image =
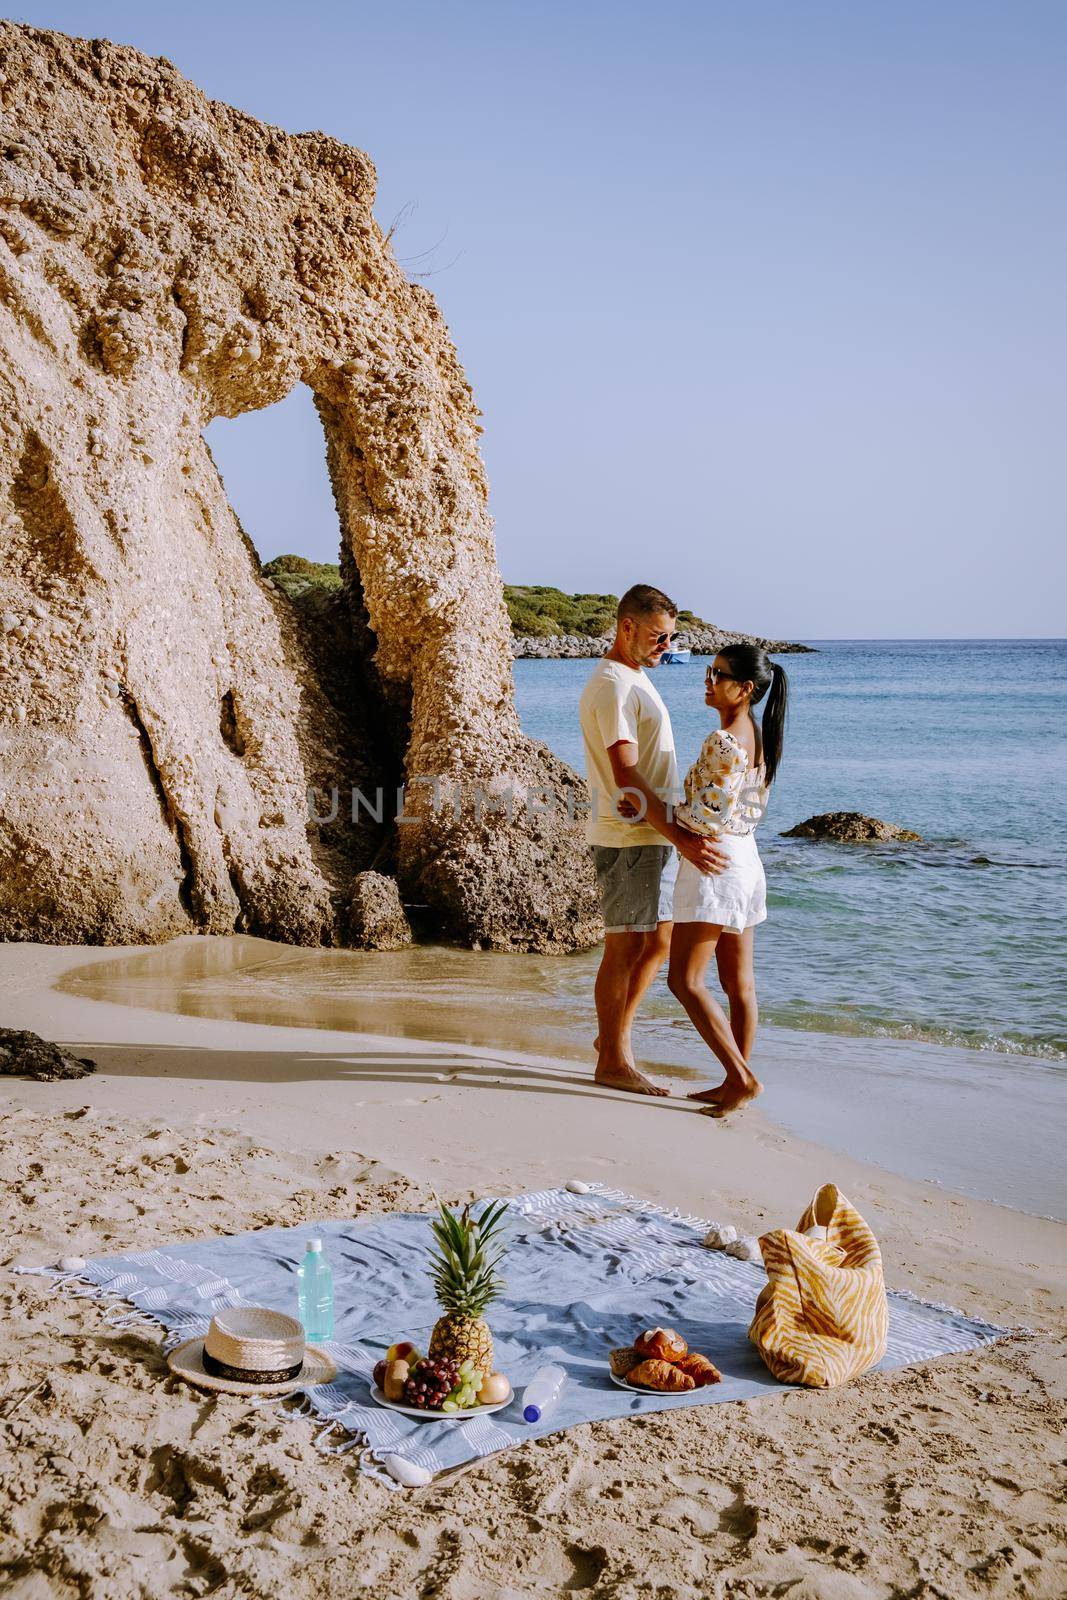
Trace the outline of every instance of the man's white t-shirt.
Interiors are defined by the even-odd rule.
[[[638,766],[643,777],[665,803],[679,803],[682,798],[671,723],[667,708],[645,672],[608,658],[598,662],[581,695],[579,712],[585,750],[586,772],[591,794],[591,814],[585,830],[589,844],[622,847],[669,842],[650,823],[622,818],[616,808],[619,797],[607,749],[622,739],[637,744]]]

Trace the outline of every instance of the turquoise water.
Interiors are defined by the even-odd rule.
[[[781,657],[791,680],[792,703],[784,763],[757,836],[768,879],[768,919],[756,933],[757,979],[763,1020],[796,1030],[917,1040],[1062,1061],[1067,1059],[1067,932],[1067,641],[814,641],[818,654]],[[590,661],[518,661],[514,665],[518,707],[524,730],[582,771],[576,707]],[[780,832],[815,812],[854,809],[911,827],[925,836],[923,844],[835,845],[779,838]],[[656,670],[654,681],[669,707],[683,773],[712,722],[703,701],[704,658]],[[646,1004],[650,1018],[673,1003],[656,988]]]

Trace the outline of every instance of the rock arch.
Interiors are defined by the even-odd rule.
[[[124,47],[0,23],[0,122],[5,179],[0,204],[0,454],[7,486],[0,514],[0,938],[144,942],[192,931],[246,930],[302,944],[343,939],[344,905],[353,875],[383,857],[383,834],[351,823],[343,802],[336,826],[308,823],[306,789],[408,783],[407,816],[385,844],[404,891],[444,934],[501,948],[563,949],[590,942],[599,930],[580,828],[557,814],[520,807],[514,820],[476,809],[469,793],[581,795],[574,773],[521,733],[514,707],[509,631],[496,564],[474,400],[433,297],[404,278],[371,214],[375,172],[366,156],[319,133],[291,135],[206,98],[170,64]],[[315,395],[343,537],[344,592],[312,628],[268,582],[231,506],[201,431],[209,420],[272,404],[303,380]],[[469,801],[454,815],[419,778],[467,784]]]

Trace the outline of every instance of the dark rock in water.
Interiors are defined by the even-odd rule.
[[[860,813],[838,811],[813,816],[781,834],[782,837],[798,837],[846,842],[885,841],[920,841],[922,836],[918,833]]]
[[[412,943],[412,932],[402,905],[397,882],[392,878],[374,871],[358,873],[353,880],[347,911],[347,943],[358,949],[393,950],[402,948]]]
[[[91,1059],[74,1057],[55,1044],[30,1031],[0,1028],[0,1074],[29,1076],[39,1081],[53,1081],[82,1078],[95,1070],[95,1064]]]

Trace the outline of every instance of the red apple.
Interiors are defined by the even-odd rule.
[[[390,1362],[396,1360],[404,1360],[411,1364],[418,1358],[417,1346],[408,1341],[401,1341],[391,1346],[388,1350],[386,1360]]]

